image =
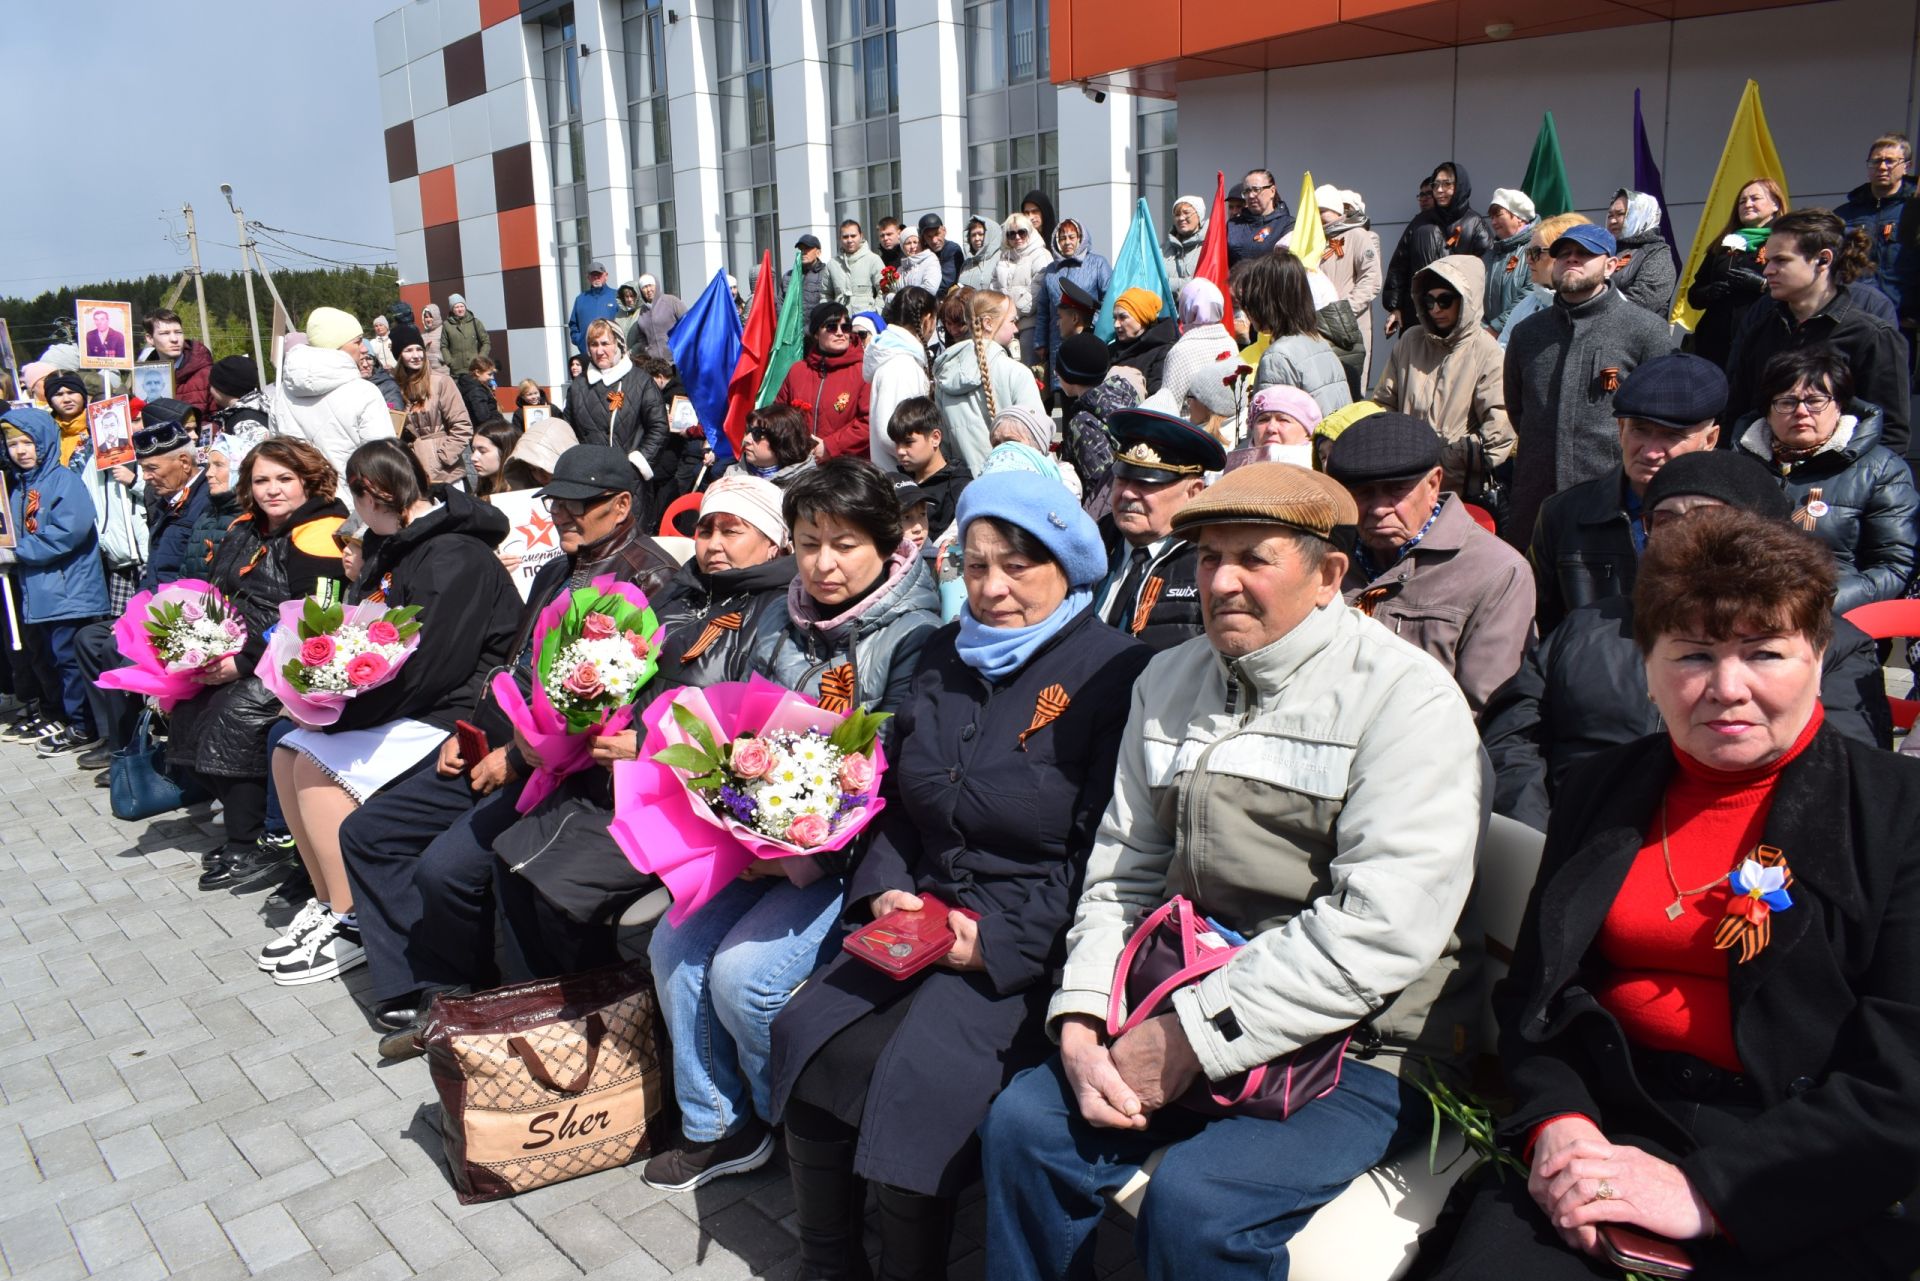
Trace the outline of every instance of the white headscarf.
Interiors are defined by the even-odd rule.
[[[1643,236],[1658,229],[1660,224],[1661,212],[1659,203],[1651,194],[1622,189],[1616,192],[1615,200],[1625,196],[1628,203],[1621,238],[1625,239]]]
[[[1179,310],[1182,327],[1187,328],[1203,324],[1221,323],[1226,305],[1219,288],[1209,279],[1197,277],[1188,282],[1180,291]]]

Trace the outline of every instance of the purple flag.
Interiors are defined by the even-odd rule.
[[[1661,214],[1660,225],[1661,235],[1668,245],[1677,269],[1681,263],[1669,211],[1664,195],[1662,178],[1649,144],[1642,115],[1640,90],[1636,88],[1634,95],[1634,165],[1633,186],[1635,190],[1654,196],[1659,205]]]

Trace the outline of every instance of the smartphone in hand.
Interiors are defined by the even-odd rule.
[[[467,769],[471,769],[487,756],[490,750],[488,738],[484,731],[468,722],[461,720],[456,722],[455,729],[461,757]]]
[[[1628,1272],[1663,1278],[1686,1278],[1693,1274],[1695,1266],[1688,1252],[1677,1242],[1621,1224],[1596,1224],[1599,1240],[1609,1262]]]

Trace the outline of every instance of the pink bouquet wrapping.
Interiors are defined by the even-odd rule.
[[[291,719],[304,728],[319,729],[334,725],[350,700],[391,680],[419,645],[418,605],[394,609],[375,601],[356,605],[326,604],[316,597],[284,602],[279,606],[280,622],[273,630],[254,675],[281,701]]]
[[[888,716],[857,709],[844,715],[823,709],[804,696],[756,676],[749,681],[675,690],[657,698],[641,717],[647,729],[637,760],[617,762],[614,768],[615,815],[609,832],[637,870],[660,877],[674,897],[668,917],[676,926],[744,872],[756,858],[777,859],[841,850],[885,807],[878,790],[887,764],[877,731]]]
[[[632,723],[637,697],[656,672],[662,631],[643,591],[608,575],[595,579],[591,586],[558,595],[540,614],[534,630],[534,677],[530,699],[522,695],[511,671],[499,672],[491,687],[501,709],[540,761],[517,802],[517,811],[525,815],[552,793],[563,779],[590,766],[593,738],[621,733]]]
[[[134,665],[103,672],[96,682],[102,688],[152,697],[163,712],[171,712],[178,703],[197,696],[207,688],[196,679],[199,673],[238,653],[246,641],[246,627],[227,598],[209,583],[195,579],[182,579],[134,596],[113,627],[117,647]]]

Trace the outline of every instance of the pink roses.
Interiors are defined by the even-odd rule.
[[[331,635],[320,635],[307,638],[302,642],[299,654],[300,663],[310,667],[324,666],[333,659],[335,652],[335,642]]]
[[[367,638],[370,643],[378,645],[389,645],[397,643],[400,639],[397,627],[389,621],[378,620],[368,625]]]
[[[837,780],[843,792],[855,795],[865,795],[872,790],[875,780],[875,769],[871,757],[862,753],[854,753],[844,757],[840,763]]]
[[[801,814],[791,821],[787,831],[787,840],[802,848],[813,848],[825,843],[831,835],[831,825],[825,817],[815,814]]]
[[[581,699],[591,699],[599,697],[605,690],[605,685],[594,664],[590,662],[582,662],[563,680],[562,687],[568,694]],[[589,615],[589,623],[593,617],[605,617],[601,615]]]
[[[349,661],[346,667],[346,673],[349,684],[355,688],[364,688],[379,682],[389,671],[390,663],[383,655],[369,651],[357,655]]]
[[[585,639],[594,640],[604,639],[613,636],[618,627],[612,616],[600,612],[589,612],[582,621],[582,634]]]
[[[773,751],[764,741],[749,736],[735,740],[730,762],[732,771],[742,779],[754,780],[765,776],[773,766]]]

